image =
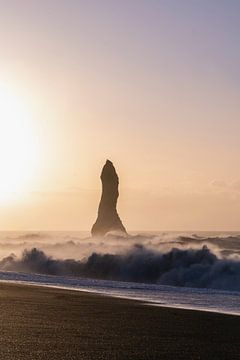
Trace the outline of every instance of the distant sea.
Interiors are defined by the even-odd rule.
[[[0,232],[0,281],[19,282],[94,292],[106,295],[143,300],[144,302],[162,306],[186,308],[235,314],[240,315],[240,232],[131,232],[128,237],[117,234],[109,234],[105,237],[93,238],[86,232]]]

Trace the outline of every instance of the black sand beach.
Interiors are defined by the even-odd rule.
[[[240,318],[236,316],[224,315],[204,312],[164,308],[144,305],[140,302],[111,298],[80,292],[31,286],[0,283],[0,332],[0,359],[8,360],[19,359],[69,359],[168,359],[240,359]]]

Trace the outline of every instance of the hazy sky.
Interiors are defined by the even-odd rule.
[[[0,229],[88,230],[95,220],[100,191],[99,173],[107,157],[113,161],[120,176],[121,194],[119,201],[119,212],[126,227],[131,230],[240,230],[240,224],[240,69],[240,0],[133,0],[127,1],[35,0],[0,0],[0,86],[7,83],[15,97],[22,100],[29,113],[27,131],[18,131],[17,126],[12,126],[0,148],[5,160],[0,161],[2,174],[6,174],[6,158],[15,170],[21,156],[25,166],[18,170],[28,174],[31,163],[32,168],[31,181],[10,199],[0,203]],[[7,127],[4,112],[0,118],[2,134]],[[12,140],[21,138],[26,150],[20,155],[21,143]],[[11,145],[11,159],[8,154],[6,138]],[[11,176],[17,180],[19,176],[11,169]]]

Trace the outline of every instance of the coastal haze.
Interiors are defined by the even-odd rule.
[[[0,63],[0,102],[6,106],[0,110],[1,119],[8,119],[8,125],[1,120],[0,163],[1,170],[0,207],[0,228],[6,230],[90,230],[93,223],[100,195],[100,169],[107,158],[113,161],[120,177],[119,211],[124,225],[131,230],[195,230],[216,231],[239,230],[240,193],[239,144],[239,59],[240,53],[239,36],[239,3],[235,1],[131,1],[131,3],[106,1],[52,1],[48,2],[12,0],[8,2],[0,1],[1,56]]]
[[[159,0],[103,1],[61,0],[42,1],[32,0],[0,1],[0,309],[0,360],[64,359],[99,359],[232,360],[239,359],[240,305],[240,154],[239,150],[240,116],[239,104],[240,92],[239,64],[240,56],[239,28],[240,20],[240,2],[233,0]]]

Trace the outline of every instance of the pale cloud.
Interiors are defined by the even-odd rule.
[[[211,186],[225,191],[235,193],[239,193],[240,191],[240,180],[238,179],[236,180],[231,181],[227,182],[222,180],[216,180],[212,181]]]

